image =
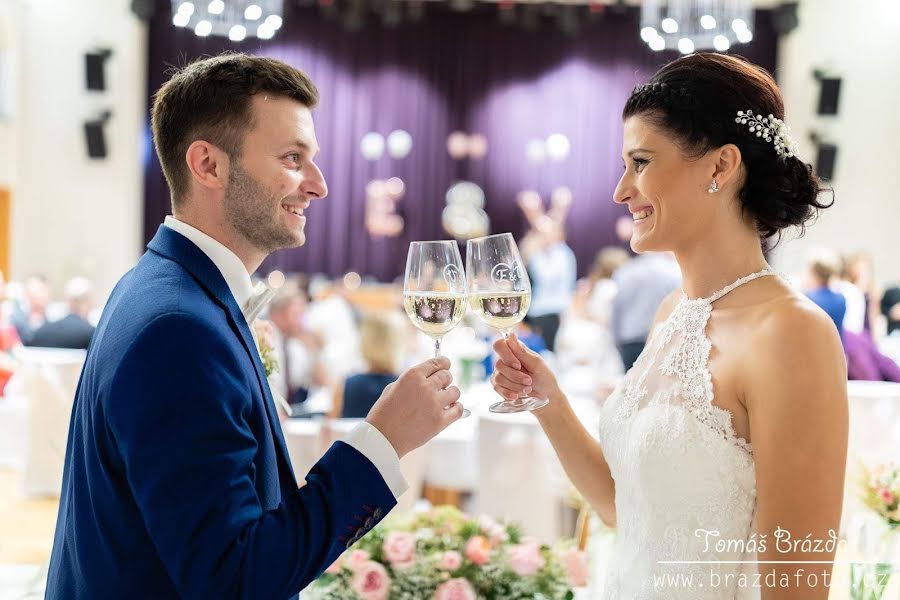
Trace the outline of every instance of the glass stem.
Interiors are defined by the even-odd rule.
[[[441,338],[434,338],[435,353],[434,356],[436,358],[441,356]]]
[[[512,401],[506,401],[511,403],[515,406],[520,406],[525,403],[525,401],[530,397],[526,394],[520,392],[519,399]],[[504,340],[508,340],[510,331],[507,329],[503,329],[500,331]]]

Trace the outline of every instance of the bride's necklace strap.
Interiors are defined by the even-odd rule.
[[[766,268],[754,273],[744,276],[722,289],[708,297],[697,299],[688,298],[685,294],[686,299],[692,302],[713,303],[732,291],[737,288],[756,279],[766,276],[775,275],[779,273],[770,266],[766,266]]]

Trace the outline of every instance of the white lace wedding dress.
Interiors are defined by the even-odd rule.
[[[683,297],[668,318],[654,329],[642,355],[601,409],[600,442],[615,482],[616,537],[602,597],[611,600],[714,600],[759,598],[759,588],[754,586],[757,571],[752,544],[747,543],[755,532],[756,489],[752,446],[734,434],[730,412],[713,404],[713,389],[708,364],[711,344],[704,332],[715,302],[740,285],[775,272],[769,269],[746,276],[704,300]]]

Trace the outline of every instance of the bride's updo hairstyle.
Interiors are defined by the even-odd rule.
[[[638,115],[671,134],[689,158],[699,158],[711,150],[730,143],[740,149],[747,176],[738,195],[745,213],[753,217],[761,237],[769,238],[789,227],[798,226],[802,235],[806,224],[817,216],[819,210],[833,205],[819,202],[818,197],[825,189],[811,166],[793,154],[794,145],[783,125],[784,107],[782,96],[772,77],[764,70],[739,57],[712,53],[699,53],[676,59],[659,70],[647,84],[635,88],[625,105],[623,119]]]

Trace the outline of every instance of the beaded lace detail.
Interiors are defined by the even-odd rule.
[[[673,403],[677,396],[695,417],[725,438],[752,454],[752,446],[734,433],[730,412],[713,404],[713,389],[711,375],[707,367],[711,345],[705,333],[706,326],[712,311],[712,304],[733,290],[760,277],[776,274],[772,269],[767,269],[745,276],[707,298],[691,299],[683,294],[680,302],[666,321],[661,324],[649,344],[651,355],[648,360],[639,360],[635,366],[636,376],[630,385],[626,379],[625,401],[621,403],[618,415],[620,421],[630,418],[643,404],[660,402]],[[672,379],[672,385],[664,391],[656,386],[651,386],[657,390],[652,396],[648,394],[648,383],[656,365],[660,374]]]

